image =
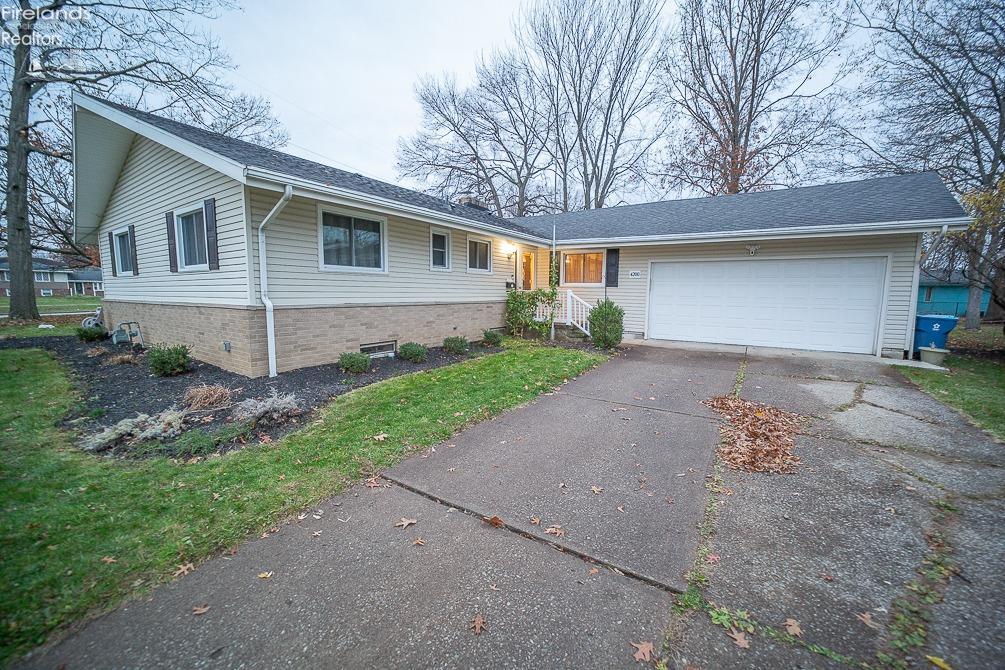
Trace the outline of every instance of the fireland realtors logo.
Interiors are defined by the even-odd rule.
[[[17,24],[0,32],[0,43],[4,46],[14,46],[27,43],[33,46],[60,46],[62,42],[61,34],[51,30],[54,24],[59,22],[82,21],[89,19],[89,10],[85,7],[35,8],[22,8],[5,5],[0,8],[0,18],[5,26],[9,23]],[[26,34],[21,34],[20,27],[26,24],[32,24],[32,30]]]

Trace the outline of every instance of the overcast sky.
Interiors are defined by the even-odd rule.
[[[395,156],[397,138],[414,133],[422,118],[412,88],[421,75],[453,72],[462,81],[470,81],[478,56],[506,44],[510,33],[510,21],[520,5],[516,0],[405,0],[301,2],[246,0],[244,11],[228,13],[210,25],[239,67],[231,79],[239,89],[271,100],[275,114],[289,131],[291,142],[283,151],[396,183]]]

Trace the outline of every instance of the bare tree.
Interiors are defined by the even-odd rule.
[[[859,159],[854,168],[870,174],[936,169],[965,203],[1002,202],[991,197],[1005,177],[1005,4],[1000,0],[945,0],[936,3],[919,0],[877,0],[873,2],[857,1],[858,18],[855,25],[871,36],[874,61],[860,94],[863,100],[870,101],[869,116],[848,127],[845,131]],[[968,207],[980,222],[951,240],[962,250],[970,286],[966,323],[968,330],[980,327],[979,307],[984,285],[996,286],[995,263],[1005,252],[1004,218]]]
[[[229,133],[284,143],[285,134],[272,117],[264,101],[235,94],[221,82],[220,72],[231,65],[213,38],[194,28],[193,19],[214,18],[219,10],[232,7],[228,0],[58,0],[35,6],[28,0],[20,0],[16,7],[5,5],[0,30],[6,48],[0,52],[0,75],[10,96],[4,96],[5,159],[1,167],[5,184],[2,231],[8,252],[11,276],[11,318],[37,318],[32,267],[32,248],[48,249],[50,245],[86,254],[72,239],[70,213],[71,194],[68,90],[77,89],[194,121]],[[33,245],[33,232],[40,242]]]
[[[417,135],[399,143],[398,168],[402,175],[431,185],[429,190],[446,199],[462,193],[472,194],[489,204],[490,208],[499,216],[522,216],[546,211],[549,206],[542,176],[548,164],[543,142],[545,119],[533,84],[522,64],[504,55],[497,55],[477,65],[476,84],[468,90],[460,91],[452,78],[422,80],[417,87],[416,94],[423,111],[423,127]]]
[[[675,125],[668,158],[661,175],[670,189],[695,190],[708,195],[728,194],[791,185],[806,178],[809,158],[826,147],[827,139],[833,129],[834,99],[829,93],[838,77],[837,71],[824,72],[834,61],[845,31],[839,22],[824,20],[823,5],[805,0],[683,0],[676,29],[665,43],[662,79],[670,113],[683,117]]]
[[[644,178],[648,153],[662,133],[655,110],[657,95],[654,79],[662,3],[655,0],[543,0],[532,6],[515,25],[518,41],[548,108],[547,146],[561,191],[558,204],[560,210],[601,208],[608,204],[611,197]]]

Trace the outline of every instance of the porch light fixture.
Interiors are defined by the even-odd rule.
[[[511,242],[507,241],[503,241],[501,245],[501,250],[506,256],[511,257],[516,253],[517,249],[516,245]]]

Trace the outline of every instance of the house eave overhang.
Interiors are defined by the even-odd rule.
[[[245,173],[247,186],[271,190],[282,190],[284,184],[293,184],[295,195],[349,207],[362,208],[384,214],[401,216],[431,224],[479,233],[486,233],[543,247],[550,245],[550,240],[502,227],[474,221],[458,216],[452,216],[378,196],[289,176],[285,174],[250,166]]]
[[[558,239],[557,248],[588,248],[677,244],[721,243],[736,242],[754,239],[762,240],[775,239],[797,239],[865,235],[880,235],[930,232],[940,230],[944,224],[950,230],[962,230],[968,227],[972,221],[968,216],[949,219],[933,219],[879,222],[848,225],[796,227],[723,232],[724,231],[682,234],[593,238]]]

